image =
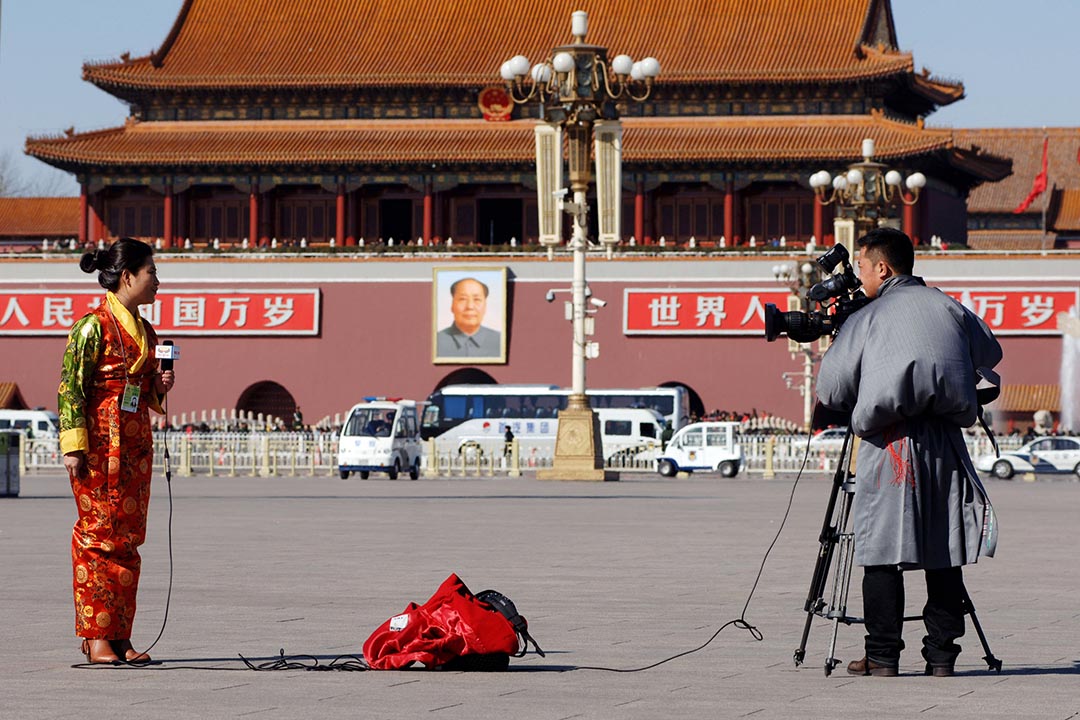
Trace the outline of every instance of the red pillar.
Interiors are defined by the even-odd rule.
[[[86,184],[84,183],[80,185],[80,192],[78,238],[79,245],[83,245],[87,242],[88,224],[88,198]]]
[[[921,244],[918,235],[917,215],[914,204],[909,205],[905,204],[903,211],[903,230],[911,239],[914,245]],[[909,193],[905,193],[904,198],[906,202],[913,202],[915,198]]]
[[[423,202],[423,238],[426,243],[430,243],[433,237],[433,190],[431,180],[425,182]]]
[[[342,242],[346,235],[346,204],[345,187],[343,183],[338,183],[337,188],[335,202],[335,233],[334,238],[336,243]]]
[[[634,207],[634,236],[637,243],[644,243],[645,227],[645,220],[644,216],[645,208],[645,196],[644,181],[640,180],[636,184]]]
[[[173,242],[173,191],[171,183],[165,185],[165,191],[163,201],[163,228],[162,249],[171,249]]]
[[[644,233],[643,244],[648,245],[653,245],[656,241],[654,236],[655,232],[655,202],[653,193],[644,192]]]
[[[734,216],[735,198],[733,182],[729,180],[726,185],[724,199],[724,235],[726,242],[730,247],[736,245],[735,230],[735,220]]]
[[[251,246],[257,245],[259,233],[259,193],[256,185],[253,185],[249,196],[249,228],[248,241]]]
[[[813,205],[813,233],[815,241],[818,245],[825,245],[824,226],[824,207],[815,194],[815,196],[812,201]]]

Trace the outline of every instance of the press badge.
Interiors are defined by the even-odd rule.
[[[126,383],[120,406],[122,410],[130,412],[135,412],[138,408],[140,393],[140,386]]]

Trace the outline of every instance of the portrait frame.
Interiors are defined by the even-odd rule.
[[[446,266],[433,268],[432,291],[432,364],[472,365],[477,364],[505,364],[508,320],[507,285],[507,268],[503,266]],[[486,287],[485,308],[480,319],[480,328],[472,335],[466,335],[458,325],[463,322],[474,321],[472,317],[456,317],[454,300],[450,290],[457,282],[471,279]]]

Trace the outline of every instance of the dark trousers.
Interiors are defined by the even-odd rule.
[[[901,636],[905,605],[903,573],[897,566],[868,566],[864,568],[863,587],[864,616],[867,633],[865,640],[866,656],[877,663],[894,666],[898,665],[900,653],[905,647]],[[923,640],[923,658],[932,665],[952,666],[962,649],[954,641],[964,635],[965,593],[961,567],[925,570],[927,593],[927,602],[922,612],[927,633]]]

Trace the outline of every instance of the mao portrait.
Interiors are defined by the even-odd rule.
[[[506,268],[435,268],[433,282],[433,362],[465,364],[484,363],[504,363],[506,356]]]

